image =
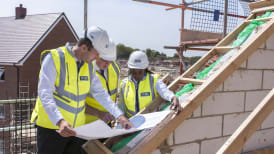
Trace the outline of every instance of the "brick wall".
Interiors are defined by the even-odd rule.
[[[20,82],[24,83],[29,82],[29,97],[37,96],[38,79],[40,68],[40,55],[43,50],[57,48],[66,44],[66,42],[77,42],[76,38],[75,38],[64,19],[62,19],[56,26],[48,35],[35,51],[33,52],[31,56],[27,59],[22,67],[20,67]]]
[[[48,35],[28,58],[24,63],[23,66],[4,66],[5,68],[5,81],[0,81],[0,100],[13,99],[18,98],[18,81],[26,86],[28,82],[29,84],[29,97],[37,96],[37,91],[38,79],[40,67],[40,55],[43,50],[48,49],[52,49],[65,45],[66,42],[77,42],[76,38],[75,38],[64,19],[62,19]],[[26,91],[26,89],[22,89],[20,90]],[[18,74],[19,71],[19,75]]]
[[[230,75],[226,81],[210,96],[204,102],[194,113],[191,118],[184,121],[169,137],[166,146],[161,150],[157,149],[152,153],[156,154],[161,153],[166,153],[164,148],[169,149],[171,154],[212,154],[216,152],[247,117],[251,112],[274,86],[274,34],[272,37],[263,44],[254,54],[249,57],[247,61],[242,64],[240,68]],[[247,142],[242,149],[242,153],[270,146],[274,146],[274,112],[268,117],[261,126]]]
[[[1,100],[13,98],[16,98],[17,94],[17,68],[14,66],[4,66],[5,70],[5,81],[0,81],[0,98]]]

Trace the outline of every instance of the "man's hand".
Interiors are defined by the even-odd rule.
[[[122,127],[122,128],[129,129],[134,127],[135,126],[131,123],[129,121],[124,115],[120,115],[117,119],[119,123],[120,121],[120,123]]]
[[[59,127],[59,134],[64,137],[76,136],[76,132],[73,130],[72,130],[71,126],[68,122],[63,119],[61,119],[61,121],[60,119],[56,125]]]
[[[170,107],[171,110],[175,110],[177,113],[178,115],[183,109],[180,104],[178,98],[175,96],[174,96],[171,101],[172,101],[172,103]]]
[[[111,121],[116,119],[110,114],[111,113],[101,111],[95,108],[88,105],[86,105],[86,107],[85,114],[98,117],[98,118],[102,120],[106,123],[110,122]]]
[[[105,122],[106,123],[110,122],[111,121],[116,119],[108,112],[103,112],[101,111],[100,115],[99,113],[99,118]]]

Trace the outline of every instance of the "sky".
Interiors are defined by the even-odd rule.
[[[172,50],[164,49],[163,46],[178,46],[180,35],[179,31],[181,22],[181,9],[176,9],[168,11],[165,10],[166,7],[137,2],[130,0],[88,0],[88,26],[95,25],[105,29],[116,44],[122,43],[127,46],[144,50],[148,48],[153,49],[166,54],[169,56],[173,56],[176,51]],[[15,16],[15,7],[19,6],[19,4],[23,4],[23,7],[27,8],[27,14],[40,14],[64,12],[68,18],[79,37],[83,36],[84,28],[84,18],[83,16],[84,0],[9,0],[5,0],[0,6],[0,17],[11,16]],[[188,51],[183,54],[186,56],[201,56],[206,52]],[[182,0],[158,0],[156,1],[168,2],[174,4],[179,4]]]

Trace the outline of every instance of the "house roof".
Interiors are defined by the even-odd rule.
[[[74,35],[77,40],[79,38],[69,22],[64,13],[53,13],[51,14],[46,14],[28,15],[23,19],[15,19],[15,16],[9,17],[0,17],[0,65],[23,65],[24,62],[39,45],[43,40],[49,33],[57,24],[61,19],[65,19]]]

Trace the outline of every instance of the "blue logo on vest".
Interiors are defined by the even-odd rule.
[[[88,76],[80,76],[80,81],[88,81]]]
[[[150,96],[150,92],[143,92],[142,94],[141,92],[141,97]]]

